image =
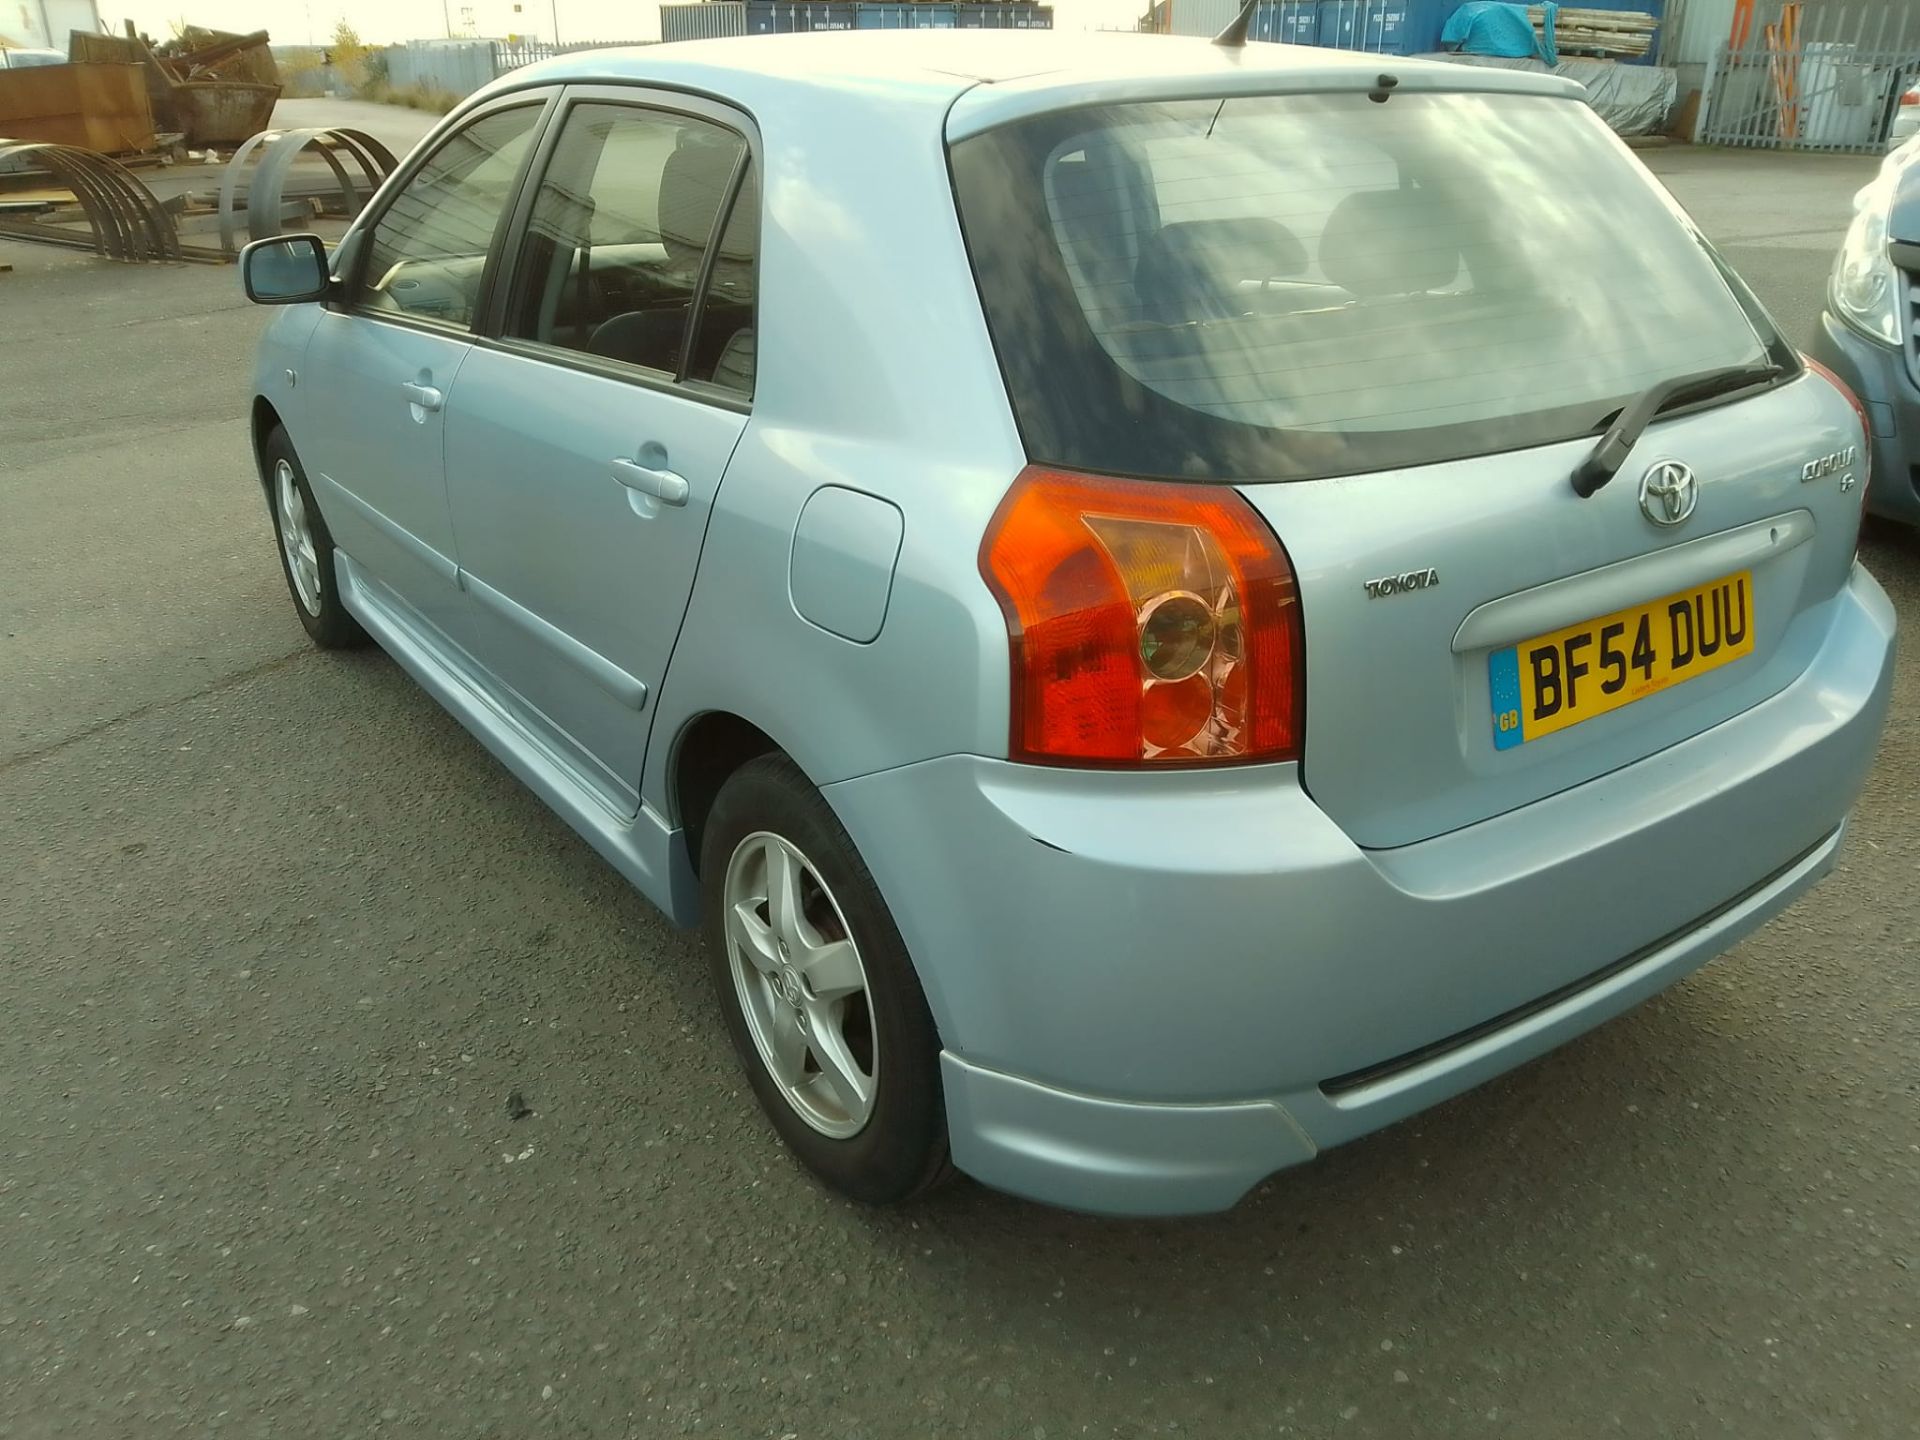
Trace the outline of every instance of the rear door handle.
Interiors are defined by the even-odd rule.
[[[691,490],[684,476],[670,470],[649,468],[629,459],[617,458],[611,462],[612,477],[624,487],[653,497],[667,505],[679,507],[686,505]]]
[[[438,389],[429,385],[411,382],[404,382],[401,388],[411,403],[424,411],[437,412],[443,407],[443,393]]]

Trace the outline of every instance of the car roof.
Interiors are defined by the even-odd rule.
[[[1405,89],[1541,93],[1569,97],[1585,94],[1581,87],[1552,75],[1258,42],[1233,49],[1203,39],[1110,32],[912,29],[731,37],[571,53],[514,73],[491,89],[534,83],[620,81],[682,87],[753,106],[784,96],[798,104],[831,104],[833,95],[884,89],[893,103],[920,104],[938,117],[954,110],[954,137],[1046,109],[1115,99],[1250,93],[1304,93],[1371,88],[1387,72]]]

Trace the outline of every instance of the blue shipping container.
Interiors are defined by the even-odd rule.
[[[1320,46],[1385,54],[1410,54],[1411,0],[1322,0],[1317,36]]]
[[[1463,0],[1266,0],[1255,13],[1249,32],[1251,40],[1367,51],[1385,54],[1412,54],[1436,51],[1445,16]]]
[[[855,27],[861,29],[953,28],[977,29],[984,28],[1052,29],[1052,10],[1050,6],[1014,3],[858,3],[851,6],[855,13]]]
[[[1266,0],[1255,13],[1249,28],[1249,39],[1285,44],[1310,45],[1318,43],[1319,15],[1319,0]]]
[[[1052,29],[1051,6],[1015,3],[850,3],[846,0],[747,0],[745,7],[745,33],[757,35],[849,30],[929,28],[993,28]],[[665,11],[700,10],[700,5],[662,7]],[[670,38],[691,38],[677,34]]]
[[[844,30],[856,28],[855,5],[848,3],[767,3],[763,0],[749,0],[747,7],[747,31],[751,34],[778,34]]]

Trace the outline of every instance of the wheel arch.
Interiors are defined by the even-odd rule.
[[[746,763],[764,754],[777,753],[793,758],[770,734],[744,717],[727,710],[709,710],[696,715],[683,726],[676,737],[669,768],[671,814],[685,836],[688,853],[695,875],[699,873],[705,825],[717,796],[728,778]]]
[[[255,461],[257,477],[265,494],[269,483],[269,476],[265,458],[265,445],[270,434],[276,429],[284,429],[284,424],[274,405],[263,395],[255,395],[251,406],[250,429],[253,456]]]

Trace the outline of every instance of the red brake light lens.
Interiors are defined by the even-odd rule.
[[[1295,574],[1286,553],[1248,503],[1230,488],[1094,478],[1028,466],[1003,501],[982,545],[981,570],[1007,618],[1012,662],[1011,754],[1018,760],[1074,764],[1194,764],[1299,758],[1303,724],[1303,642]]]
[[[1814,358],[1803,354],[1801,358],[1804,364],[1834,387],[1848,402],[1854,411],[1861,427],[1863,454],[1870,445],[1872,432],[1870,416],[1864,404],[1851,388],[1836,373]]]
[[[1863,530],[1867,514],[1866,504],[1867,492],[1871,477],[1872,427],[1869,413],[1857,394],[1832,370],[1813,358],[1803,354],[1801,358],[1808,368],[1827,381],[1848,401],[1855,413],[1861,428],[1859,479],[1859,496],[1860,504],[1859,525]],[[1859,535],[1857,531],[1855,545],[1856,555],[1859,547]]]

